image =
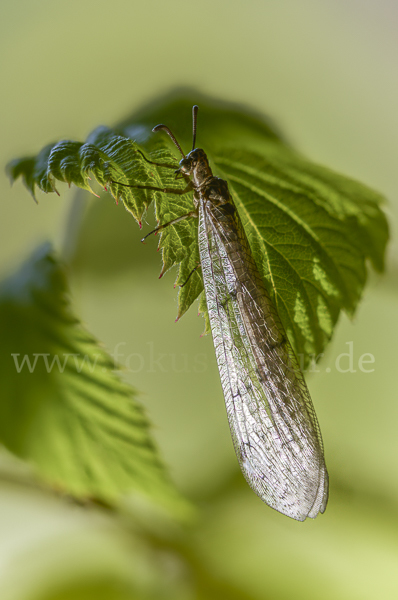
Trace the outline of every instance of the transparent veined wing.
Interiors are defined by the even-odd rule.
[[[271,507],[288,516],[301,521],[308,517],[315,518],[319,512],[324,512],[328,497],[328,476],[324,460],[322,438],[310,396],[298,363],[275,308],[262,282],[239,217],[230,203],[218,206],[201,198],[199,206],[199,246],[207,306],[233,443],[243,475],[256,494]]]

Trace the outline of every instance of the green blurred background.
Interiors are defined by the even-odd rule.
[[[168,598],[200,598],[192,582],[194,570],[202,598],[213,597],[202,581],[225,582],[231,598],[280,599],[394,599],[398,597],[398,466],[397,342],[398,250],[394,242],[390,245],[386,277],[371,276],[367,292],[353,322],[342,317],[328,353],[308,381],[323,433],[331,482],[330,500],[325,516],[299,524],[267,508],[248,488],[239,473],[230,438],[211,338],[199,338],[204,325],[193,309],[177,324],[173,272],[158,281],[160,259],[154,242],[141,247],[139,231],[132,217],[104,193],[99,201],[79,192],[85,214],[71,273],[74,307],[92,333],[126,366],[125,376],[139,391],[154,426],[154,435],[179,489],[201,507],[197,523],[184,533],[185,552],[152,547],[99,511],[90,513],[13,479],[17,465],[4,455],[0,464],[0,597],[9,600]],[[398,4],[391,0],[338,0],[158,1],[90,0],[1,2],[1,166],[14,157],[37,152],[47,143],[63,138],[83,140],[100,123],[111,125],[176,87],[189,86],[215,97],[244,104],[270,116],[296,148],[315,161],[360,180],[387,195],[393,235],[398,211],[397,161],[398,157]],[[60,248],[65,220],[76,190],[60,185],[61,197],[40,194],[37,207],[19,182],[11,189],[3,171],[1,175],[0,275],[8,274],[42,239],[51,239]],[[355,373],[336,370],[336,358],[353,347]],[[375,356],[374,371],[366,374],[358,368],[359,357],[366,352]],[[189,555],[189,567],[181,556]],[[347,356],[340,365],[348,368]]]

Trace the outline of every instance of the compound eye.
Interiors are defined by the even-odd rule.
[[[190,173],[191,169],[191,161],[188,159],[182,159],[179,164],[180,166],[180,171],[184,173]]]

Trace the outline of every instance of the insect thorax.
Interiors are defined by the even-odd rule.
[[[228,185],[226,181],[220,178],[214,176],[208,180],[201,190],[201,193],[204,198],[214,206],[217,206],[231,204],[231,209],[233,206],[232,199],[229,192]],[[234,207],[232,210],[234,211]]]
[[[193,149],[186,158],[192,161],[192,172],[193,184],[196,191],[204,199],[215,206],[224,205],[231,202],[231,197],[229,191],[227,182],[220,178],[214,176],[210,167],[206,153],[201,149]]]
[[[213,177],[212,171],[209,165],[208,159],[206,153],[201,149],[195,149],[191,151],[187,157],[192,161],[192,172],[194,187],[199,188],[209,179]]]

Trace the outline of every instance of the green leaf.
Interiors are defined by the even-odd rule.
[[[116,127],[113,132],[102,127],[92,134],[84,145],[63,142],[50,151],[46,178],[34,175],[43,172],[43,157],[13,162],[9,170],[12,178],[22,175],[31,190],[35,182],[45,191],[52,191],[54,179],[63,179],[83,187],[89,170],[103,186],[111,178],[124,183],[138,182],[149,185],[176,187],[173,171],[154,167],[145,162],[137,151],[139,143],[149,159],[178,164],[178,152],[164,133],[151,134],[152,127],[160,122],[168,124],[186,152],[191,146],[191,107],[199,101],[198,144],[207,152],[215,174],[227,180],[244,225],[255,259],[303,367],[314,356],[321,354],[331,337],[341,309],[352,315],[362,295],[366,281],[368,259],[377,271],[383,270],[388,231],[386,218],[381,208],[382,197],[365,186],[306,160],[287,146],[275,130],[259,116],[227,104],[215,103],[192,95],[169,100],[136,113]],[[159,240],[164,262],[161,275],[174,266],[180,265],[176,284],[183,284],[198,263],[197,222],[191,218],[166,229]],[[111,193],[122,200],[138,221],[153,198],[156,202],[156,217],[162,224],[190,211],[192,207],[192,195],[176,196],[111,185]],[[200,271],[196,271],[179,293],[178,319],[204,290]],[[205,302],[202,294],[198,311],[205,313]],[[63,163],[76,165],[66,172]]]
[[[71,141],[63,141],[47,146],[37,156],[12,160],[7,167],[9,177],[13,181],[20,176],[35,199],[35,186],[47,193],[55,190],[54,179],[77,186],[94,193],[90,185],[90,173],[101,186],[108,188],[117,201],[121,198],[127,210],[139,221],[155,195],[152,191],[124,187],[132,182],[139,182],[147,185],[164,187],[170,179],[164,169],[162,179],[154,166],[145,161],[137,145],[130,139],[122,137],[105,127],[100,127],[89,135],[86,143]],[[151,159],[160,162],[170,163],[174,156],[167,150],[152,152]],[[181,182],[176,184],[172,178],[175,187],[181,187]],[[110,183],[112,179],[122,184]]]
[[[349,315],[353,314],[361,298],[367,277],[367,258],[371,261],[376,270],[381,271],[388,234],[387,221],[380,207],[383,198],[364,186],[311,163],[282,147],[259,153],[230,147],[227,154],[213,157],[219,171],[228,182],[248,236],[253,253],[286,329],[304,367],[310,356],[316,357],[322,353],[329,340],[342,308]]]
[[[96,341],[81,325],[72,312],[69,300],[65,272],[47,245],[38,250],[18,272],[0,286],[0,328],[2,332],[0,347],[0,374],[1,390],[0,413],[0,439],[5,446],[18,456],[32,463],[43,478],[58,489],[78,497],[102,499],[113,503],[123,493],[138,492],[172,508],[182,508],[184,503],[173,486],[159,457],[149,432],[149,424],[132,388],[121,381],[115,373],[112,359]]]

